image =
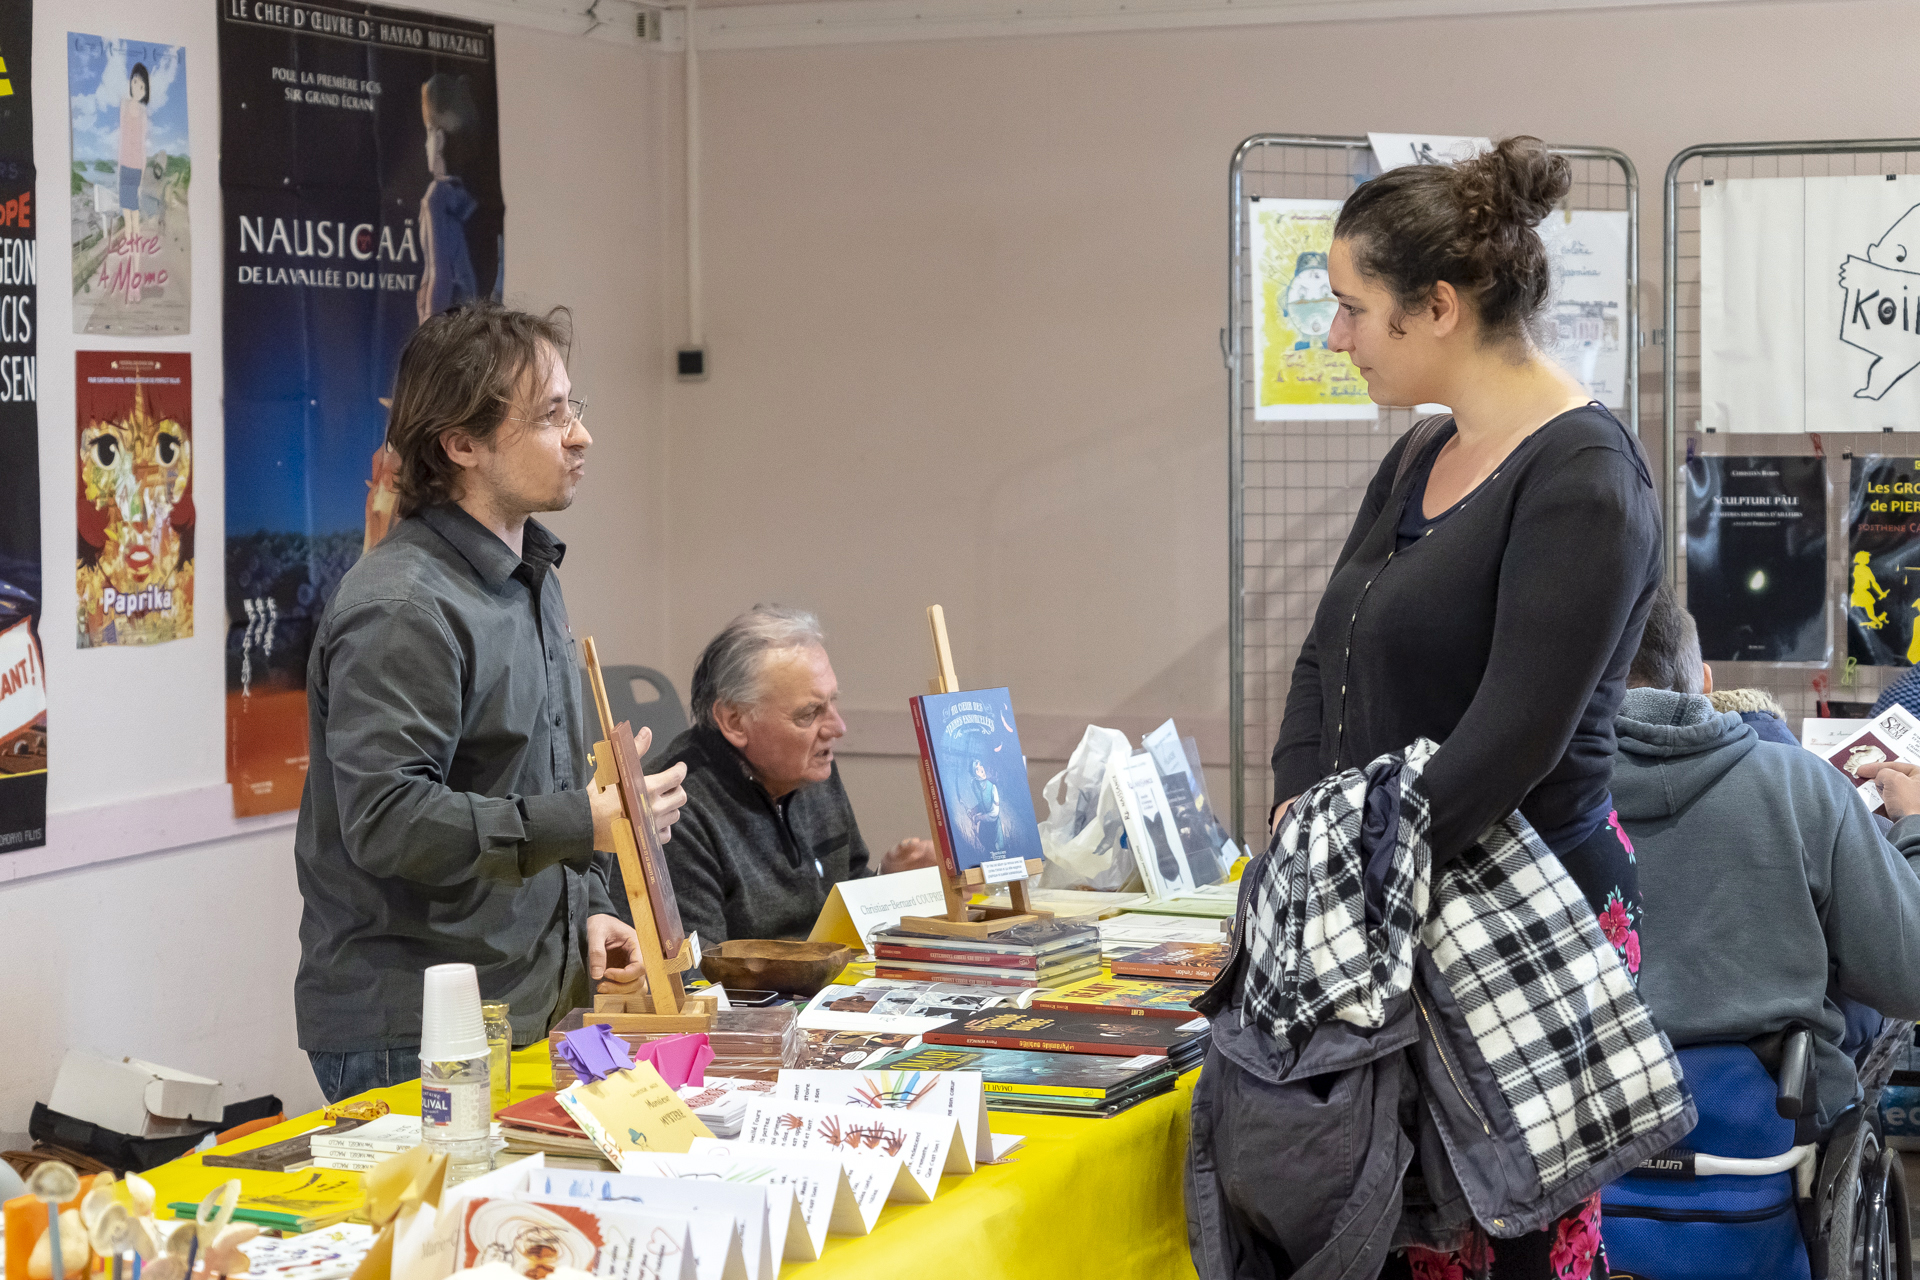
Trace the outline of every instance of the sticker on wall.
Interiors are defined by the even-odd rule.
[[[1827,482],[1823,457],[1701,456],[1687,461],[1687,607],[1697,622],[1703,659],[1710,662],[1738,661],[1827,663],[1832,655],[1827,616]]]
[[[1903,667],[1920,663],[1920,457],[1867,456],[1852,459],[1848,524],[1848,560],[1845,579],[1849,658],[1862,665]]]
[[[190,332],[189,152],[185,50],[180,46],[68,32],[67,43],[71,135],[71,225],[74,332],[79,334],[178,335]]]
[[[1293,199],[1256,199],[1251,202],[1253,270],[1253,330],[1255,362],[1255,419],[1260,420],[1374,419],[1378,411],[1361,376],[1346,354],[1328,349],[1327,342],[1338,307],[1329,279],[1328,258],[1340,201]]]
[[[78,497],[78,648],[152,644],[193,635],[194,530],[190,357],[186,354],[81,351],[76,354]]]
[[[1546,318],[1552,324],[1548,353],[1585,386],[1594,399],[1611,408],[1622,409],[1628,404],[1626,335],[1628,214],[1624,211],[1555,210],[1538,227],[1553,267],[1553,292]]]
[[[48,756],[48,694],[38,632],[42,608],[36,330],[37,311],[36,178],[32,140],[32,4],[0,4],[0,854],[44,845]]]
[[[455,18],[341,0],[322,31],[307,20],[320,9],[297,5],[223,5],[219,29],[224,277],[224,388],[227,419],[247,426],[225,437],[226,697],[229,779],[238,816],[296,808],[308,765],[306,669],[314,632],[344,573],[395,523],[395,457],[383,446],[399,353],[422,320],[465,301],[501,297],[505,276],[494,29]]]
[[[1920,248],[1920,176],[1902,174],[1834,177],[1723,179],[1703,184],[1700,193],[1702,427],[1724,432],[1875,432],[1887,428],[1911,431],[1920,415]]]

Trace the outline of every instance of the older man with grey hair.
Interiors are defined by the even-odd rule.
[[[666,851],[684,925],[706,944],[734,938],[805,938],[835,883],[875,874],[834,759],[834,744],[847,730],[837,708],[838,689],[817,618],[802,610],[763,604],[734,619],[705,649],[694,671],[691,694],[694,725],[648,764],[655,771],[685,762],[687,801]],[[890,848],[878,870],[887,873],[938,863],[931,841],[911,837]]]

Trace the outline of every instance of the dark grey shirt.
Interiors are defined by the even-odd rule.
[[[419,1042],[423,969],[444,962],[475,964],[483,999],[511,1002],[516,1045],[540,1038],[556,1018],[589,999],[584,963],[584,923],[590,914],[611,913],[607,855],[594,854],[587,762],[576,650],[554,569],[566,547],[536,521],[526,523],[522,557],[462,509],[447,504],[406,519],[344,576],[318,628],[308,668],[310,766],[295,839],[298,882],[304,901],[295,1001],[299,1042],[304,1049],[339,1052],[412,1046]]]
[[[646,766],[650,774],[686,761],[688,798],[665,849],[685,929],[698,933],[703,946],[729,939],[805,938],[836,882],[872,875],[866,848],[835,764],[828,780],[802,787],[775,801],[759,783],[744,756],[715,729],[697,725],[675,739]]]

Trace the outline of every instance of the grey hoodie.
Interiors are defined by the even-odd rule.
[[[1829,993],[1834,990],[1897,1019],[1920,1019],[1920,814],[1901,819],[1884,839],[1840,772],[1804,748],[1761,741],[1736,712],[1716,712],[1706,697],[1642,687],[1628,692],[1616,720],[1617,750],[1611,791],[1637,861],[1645,911],[1640,932],[1640,994],[1676,1048],[1719,1041],[1742,1041],[1801,1022],[1815,1032],[1822,1123],[1860,1096],[1852,1061],[1841,1049],[1845,1018]]]

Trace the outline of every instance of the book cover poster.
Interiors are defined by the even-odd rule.
[[[43,604],[37,401],[37,219],[31,108],[32,4],[0,4],[0,853],[44,845],[48,742],[48,698],[38,632]]]
[[[194,511],[190,355],[183,353],[79,351],[76,355],[78,648],[161,643],[193,635]]]
[[[943,798],[952,852],[960,872],[1002,858],[1038,859],[1043,857],[1026,768],[1007,688],[924,696],[921,700],[929,743]]]
[[[181,46],[70,32],[67,36],[68,78],[72,146],[70,220],[73,261],[74,333],[151,336],[187,334],[191,327],[191,284],[188,197],[190,178],[185,48]]]
[[[1687,607],[1697,621],[1703,659],[1714,661],[1828,662],[1831,648],[1827,614],[1827,485],[1824,460],[1820,457],[1698,456],[1687,460]]]
[[[1367,384],[1345,354],[1329,350],[1326,342],[1338,307],[1328,277],[1328,256],[1340,201],[1293,199],[1255,199],[1250,203],[1256,420],[1374,419],[1378,409],[1367,394]]]
[[[486,25],[365,3],[288,5],[222,5],[219,23],[224,281],[224,393],[229,432],[225,441],[228,772],[239,816],[297,807],[307,765],[306,666],[315,627],[343,573],[392,525],[392,466],[383,441],[399,351],[422,319],[475,296],[499,297],[504,278],[494,35]]]
[[[1849,658],[1864,666],[1910,666],[1920,661],[1920,458],[1877,456],[1854,457],[1851,469],[1846,576],[1845,581]]]
[[[1701,185],[1701,425],[1724,432],[1876,432],[1886,428],[1909,431],[1920,418],[1920,345],[1920,261],[1907,248],[1920,240],[1920,175],[1721,179]]]
[[[1627,307],[1627,264],[1628,214],[1624,211],[1577,210],[1551,213],[1538,227],[1553,268],[1553,293],[1548,312],[1553,328],[1549,354],[1605,406],[1618,409],[1627,405],[1627,349],[1624,337]]]

